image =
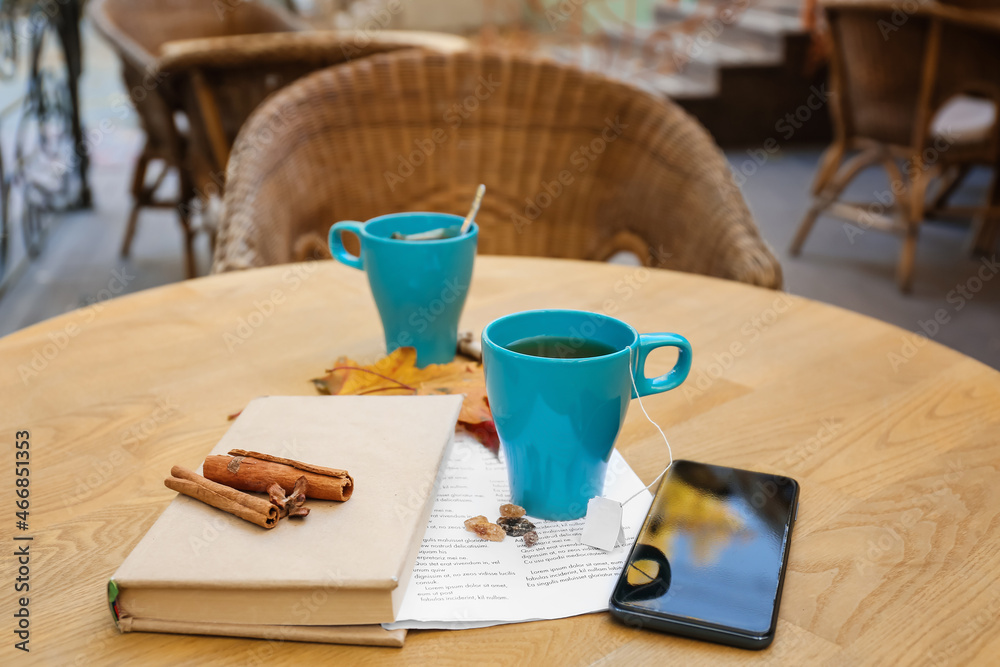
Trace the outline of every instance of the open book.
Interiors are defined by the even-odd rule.
[[[459,434],[453,447],[413,571],[412,579],[395,623],[383,625],[387,628],[427,628],[456,629],[482,627],[503,623],[559,618],[607,610],[612,590],[653,498],[616,449],[611,455],[603,496],[622,502],[635,495],[623,508],[623,525],[627,543],[607,552],[579,543],[585,519],[565,522],[547,521],[526,517],[536,525],[538,544],[527,548],[521,538],[508,536],[500,543],[485,541],[464,529],[464,520],[481,514],[495,522],[500,504],[510,502],[506,466],[470,436]]]

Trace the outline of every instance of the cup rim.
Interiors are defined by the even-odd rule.
[[[380,215],[365,221],[361,227],[362,234],[368,239],[375,241],[401,245],[437,246],[467,241],[472,238],[476,238],[478,234],[478,223],[473,222],[466,234],[445,239],[441,239],[418,241],[412,241],[401,239],[393,239],[387,236],[378,236],[368,232],[368,225],[373,222],[377,222],[390,218],[410,215],[417,216],[438,216],[452,219],[459,223],[464,222],[464,217],[455,214],[432,211],[407,211]]]
[[[631,356],[631,349],[638,344],[639,335],[636,329],[626,322],[602,313],[576,309],[534,309],[512,313],[496,318],[484,327],[481,336],[483,344],[487,345],[498,353],[505,354],[517,359],[530,360],[538,363],[565,364],[571,364],[576,365],[598,363],[621,356]],[[523,316],[542,315],[544,314],[569,314],[590,316],[612,322],[624,327],[630,331],[633,337],[632,341],[623,348],[611,353],[593,357],[579,358],[565,358],[543,357],[516,352],[492,340],[489,335],[491,327],[500,322],[508,319]]]

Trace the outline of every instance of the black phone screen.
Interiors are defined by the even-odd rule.
[[[612,608],[635,611],[647,617],[669,617],[694,626],[734,630],[745,635],[762,636],[773,631],[798,487],[794,480],[778,476],[686,461],[676,461],[663,479],[612,597]]]

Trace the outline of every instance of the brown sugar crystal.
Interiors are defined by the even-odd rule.
[[[499,526],[488,521],[485,516],[478,516],[466,520],[465,525],[466,529],[483,539],[496,542],[501,542],[506,536],[506,532]]]
[[[538,540],[538,534],[533,530],[524,534],[523,537],[524,546],[529,548],[534,546]]]
[[[526,512],[524,508],[517,505],[508,503],[500,506],[500,513],[502,517],[513,518],[519,518],[524,516]]]
[[[506,536],[505,532],[502,528],[495,524],[488,523],[486,524],[478,524],[474,526],[474,532],[480,537],[489,541],[500,542],[504,540]]]
[[[478,524],[484,524],[489,523],[488,519],[484,515],[480,515],[475,517],[468,519],[464,522],[466,529],[474,532],[473,527]]]

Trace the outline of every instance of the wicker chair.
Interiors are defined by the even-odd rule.
[[[191,139],[196,148],[192,152],[205,162],[198,165],[202,183],[211,191],[223,183],[230,150],[239,130],[249,115],[268,95],[308,73],[350,60],[407,48],[420,48],[447,53],[466,50],[470,43],[464,38],[447,34],[404,31],[384,31],[374,36],[352,31],[310,31],[306,32],[265,34],[250,36],[205,38],[180,41],[164,45],[159,69],[172,81],[182,106],[191,122]]]
[[[823,156],[813,187],[814,201],[791,244],[791,254],[798,255],[819,214],[830,214],[853,223],[845,228],[851,238],[871,228],[903,234],[904,242],[897,270],[898,282],[905,293],[912,289],[916,245],[920,224],[926,215],[979,217],[978,247],[993,245],[995,218],[1000,212],[996,181],[990,201],[985,207],[968,208],[946,207],[947,201],[972,165],[996,166],[1000,155],[996,111],[1000,96],[1000,16],[985,22],[973,18],[976,13],[934,4],[921,5],[902,22],[898,3],[827,0],[824,5],[832,35],[831,82],[836,139]],[[885,168],[892,186],[875,201],[850,203],[839,200],[843,191],[860,172],[876,164]],[[970,124],[950,113],[964,106],[976,112]],[[938,178],[939,184],[934,197],[926,202],[927,187]]]
[[[724,158],[705,130],[674,104],[623,83],[563,65],[514,56],[461,53],[453,56],[399,51],[315,72],[272,97],[247,121],[232,151],[213,271],[228,271],[327,256],[326,233],[333,222],[343,219],[365,220],[390,211],[429,210],[465,214],[477,183],[484,182],[489,190],[479,215],[481,252],[605,260],[619,250],[632,250],[647,265],[718,276],[772,288],[781,287],[781,267],[762,240]]]
[[[292,31],[303,28],[305,24],[283,10],[249,1],[233,4],[214,3],[203,0],[91,0],[86,11],[95,26],[121,58],[124,81],[146,134],[146,141],[135,165],[132,186],[134,200],[121,250],[123,256],[128,255],[141,209],[149,207],[177,209],[185,239],[187,276],[195,276],[193,241],[195,230],[192,225],[190,205],[197,187],[185,122],[177,123],[175,116],[181,109],[171,80],[160,71],[160,59],[164,45],[173,40]],[[179,195],[173,199],[160,199],[157,192],[170,169],[176,169],[179,176]],[[147,185],[147,171],[152,161],[162,161],[163,169]]]

